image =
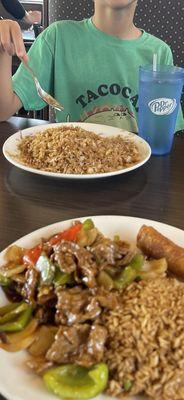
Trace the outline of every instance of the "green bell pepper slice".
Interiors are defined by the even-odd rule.
[[[126,381],[125,381],[124,385],[124,389],[126,392],[130,391],[133,385],[133,382],[129,380],[128,380]]]
[[[10,312],[13,310],[14,310],[21,304],[19,303],[11,303],[7,304],[7,305],[0,308],[0,315],[1,317]]]
[[[17,332],[23,330],[30,320],[32,315],[32,307],[28,305],[27,305],[26,309],[18,314],[16,319],[0,324],[0,332]]]
[[[114,278],[114,286],[115,288],[120,290],[125,288],[129,285],[136,279],[137,275],[137,271],[130,266],[127,266],[124,270],[123,269],[115,280]]]
[[[57,267],[54,278],[54,283],[55,287],[61,286],[71,282],[72,279],[71,274],[65,273],[63,272],[58,268]]]
[[[144,256],[141,254],[136,254],[132,259],[129,265],[122,270],[119,274],[118,277],[114,279],[114,286],[115,288],[120,290],[125,288],[129,285],[136,279],[140,279],[142,277],[141,276],[140,272],[144,262]]]
[[[41,278],[41,282],[46,285],[48,285],[52,283],[54,278],[55,272],[55,266],[47,256],[44,252],[42,252],[36,263],[36,269],[40,272]]]
[[[103,286],[105,289],[110,290],[114,288],[114,284],[113,280],[109,274],[103,270],[98,274],[97,281],[97,282],[99,286]]]
[[[22,313],[23,311],[27,310],[28,306],[29,305],[23,302],[19,304],[18,305],[8,312],[7,312],[2,316],[0,316],[0,325],[5,323],[16,319],[18,314]]]
[[[9,286],[11,282],[11,279],[3,276],[3,275],[0,274],[0,286]]]
[[[116,234],[115,236],[114,234],[114,241],[120,241],[120,236]]]
[[[94,228],[94,224],[92,220],[92,219],[89,218],[87,219],[83,222],[82,227],[84,230],[90,230]]]
[[[63,399],[76,399],[81,400],[86,399],[90,399],[96,396],[104,391],[107,385],[108,379],[108,366],[104,363],[100,363],[95,365],[89,369],[78,365],[70,364],[65,365],[55,368],[48,370],[43,376],[44,381],[48,389],[58,396]]]
[[[140,271],[144,263],[144,256],[141,254],[136,254],[132,259],[130,263],[130,266],[136,270],[136,271]]]

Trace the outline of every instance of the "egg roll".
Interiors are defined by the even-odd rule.
[[[137,247],[143,251],[147,256],[157,259],[164,257],[167,261],[168,265],[168,269],[174,274],[178,275],[179,277],[184,278],[184,248],[177,245],[169,239],[164,236],[152,227],[143,225],[139,231],[137,237]]]

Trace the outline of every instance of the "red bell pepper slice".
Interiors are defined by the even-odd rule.
[[[37,261],[41,254],[42,250],[42,244],[40,244],[36,246],[31,249],[27,250],[23,257],[23,260],[24,264],[31,265],[35,265]]]
[[[80,222],[76,224],[72,226],[72,227],[53,236],[48,240],[48,243],[53,246],[54,245],[58,243],[62,240],[72,241],[76,241],[78,232],[80,231],[82,227],[82,222],[81,224]],[[23,260],[24,264],[31,265],[35,265],[42,252],[42,244],[39,244],[31,249],[27,250],[24,256],[23,255]]]
[[[82,224],[81,223],[77,223],[70,228],[64,231],[57,234],[50,238],[48,242],[50,245],[54,245],[58,243],[62,240],[72,241],[76,241],[78,232],[80,232],[81,228],[82,228]]]

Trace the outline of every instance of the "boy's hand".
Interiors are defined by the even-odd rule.
[[[0,53],[4,52],[11,56],[13,55],[17,55],[21,60],[28,61],[28,58],[24,44],[20,27],[18,23],[14,21],[10,20],[0,20]]]

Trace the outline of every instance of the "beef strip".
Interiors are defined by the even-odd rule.
[[[108,265],[116,266],[117,262],[124,258],[127,254],[129,252],[130,246],[128,243],[122,241],[118,241],[116,242],[106,238],[104,238],[99,242],[93,246],[92,245],[91,251],[93,254],[97,262],[101,267],[101,269],[106,267]]]
[[[37,288],[39,281],[39,272],[35,269],[30,267],[27,271],[25,277],[25,283],[22,289],[22,294],[25,299],[29,301],[30,304],[34,305],[36,301],[36,296]]]
[[[55,293],[54,287],[51,285],[43,285],[38,288],[37,303],[37,304],[41,305],[45,305],[46,304],[50,307],[54,307],[56,303],[57,299],[57,297]]]
[[[76,243],[64,241],[61,241],[60,243],[54,246],[54,261],[56,261],[61,270],[66,273],[71,273],[75,271],[76,271],[77,266],[76,264],[75,253],[78,249],[79,247]]]
[[[90,330],[89,336],[87,342],[84,346],[82,346],[81,350],[77,358],[76,359],[77,364],[87,367],[89,367],[94,364],[101,362],[103,360],[104,352],[104,348],[107,337],[107,332],[106,328],[100,325],[93,325]]]
[[[63,241],[58,244],[59,245],[54,246],[54,261],[56,261],[60,268],[63,272],[70,273],[75,272],[77,282],[81,281],[86,284],[89,288],[96,287],[96,282],[95,278],[98,272],[98,268],[96,263],[91,252],[75,243],[71,242]]]
[[[83,289],[79,286],[74,288],[69,289],[65,289],[59,288],[57,291],[58,300],[56,308],[57,308],[56,317],[56,323],[58,324],[60,323],[64,325],[71,325],[75,323],[84,322],[88,320],[93,320],[100,315],[101,311],[101,307],[100,307],[97,299],[92,295],[88,289]]]
[[[82,366],[88,367],[99,362],[103,359],[104,349],[105,344],[107,337],[107,330],[103,326],[97,325],[77,324],[71,327],[64,326],[59,328],[59,330],[55,338],[55,342],[51,346],[46,355],[46,359],[49,361],[60,364],[71,363],[76,363]]]
[[[95,288],[94,293],[95,297],[99,303],[101,307],[113,310],[117,307],[119,303],[118,298],[119,300],[119,293],[116,291],[114,291],[110,292],[105,289],[101,287],[100,287],[96,289]]]
[[[92,288],[96,286],[97,286],[96,280],[95,277],[97,276],[98,272],[98,267],[95,261],[94,262],[93,254],[89,251],[84,248],[81,247],[76,253],[76,257],[78,262],[78,270],[80,275],[81,273],[82,277],[82,281],[87,287]]]
[[[20,289],[19,285],[13,283],[9,286],[5,287],[6,286],[2,287],[2,289],[5,294],[7,298],[10,302],[18,302],[22,301],[23,297],[22,292],[22,286]]]
[[[39,323],[40,324],[46,324],[48,323],[54,325],[55,323],[55,308],[51,308],[47,306],[49,305],[46,305],[42,306],[38,306],[36,311],[35,316]]]
[[[55,337],[55,340],[51,347],[47,352],[46,357],[47,360],[60,364],[73,362],[80,349],[82,343],[86,342],[87,338],[89,334],[90,326],[87,324],[83,324],[81,325],[76,325],[71,327],[65,326],[61,326],[58,331]]]

